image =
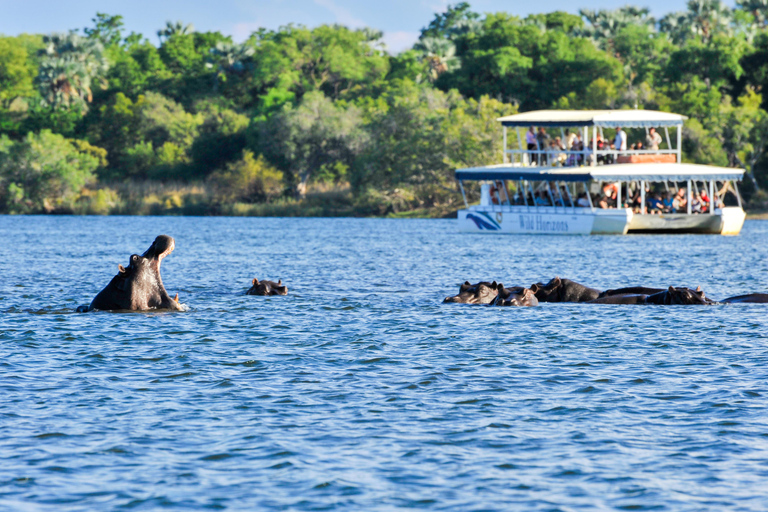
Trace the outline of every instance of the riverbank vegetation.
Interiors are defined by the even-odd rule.
[[[241,44],[218,32],[197,32],[193,26],[170,22],[157,33],[157,45],[144,35],[124,32],[121,16],[98,13],[87,28],[59,34],[0,36],[0,213],[27,213],[251,215],[346,215],[447,216],[461,202],[452,173],[457,167],[498,163],[502,151],[497,116],[544,108],[640,108],[672,111],[690,116],[684,129],[684,161],[747,168],[743,193],[755,207],[768,208],[768,196],[760,189],[768,186],[768,6],[763,2],[738,0],[733,10],[716,0],[690,0],[687,10],[655,19],[643,8],[537,14],[523,18],[507,13],[476,14],[466,2],[452,6],[429,22],[412,48],[394,56],[386,52],[379,31],[325,25],[313,28],[291,25],[275,30],[259,29]]]

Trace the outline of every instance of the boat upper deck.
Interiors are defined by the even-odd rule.
[[[594,166],[572,167],[524,167],[517,164],[502,164],[480,167],[465,168],[456,170],[455,176],[457,180],[479,181],[514,180],[579,182],[596,181],[623,181],[640,180],[652,182],[680,182],[690,180],[707,181],[711,180],[722,181],[741,180],[745,171],[741,169],[684,163],[662,163],[648,164],[617,164]]]

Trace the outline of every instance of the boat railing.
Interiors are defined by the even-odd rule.
[[[517,150],[513,149],[504,150],[505,158],[505,163],[518,164],[522,166],[562,166],[566,167],[582,165],[607,165],[618,162],[620,156],[645,155],[671,155],[675,157],[673,162],[680,163],[678,151],[674,149],[632,149],[628,150],[600,149],[594,151],[590,148],[582,150],[554,149]],[[576,157],[570,164],[571,156]]]

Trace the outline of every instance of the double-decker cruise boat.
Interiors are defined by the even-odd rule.
[[[459,229],[464,232],[497,233],[562,234],[692,233],[737,235],[743,226],[745,214],[736,184],[743,178],[744,169],[681,163],[681,141],[684,116],[671,113],[641,110],[613,110],[579,111],[544,110],[498,118],[503,127],[503,163],[489,166],[458,169],[456,173],[466,208],[458,212]],[[650,129],[663,129],[667,149],[622,149],[604,142],[603,129],[620,129],[643,129],[646,136]],[[547,134],[536,139],[535,133],[529,135],[529,145],[524,149],[521,129],[528,130],[534,127],[559,130],[561,141],[549,147],[541,147],[541,140],[553,139]],[[464,182],[480,181],[480,205],[468,205]],[[507,144],[509,127],[517,129],[518,149],[510,149]],[[670,137],[670,128],[675,128],[674,145]],[[571,143],[570,149],[565,149],[566,140]]]

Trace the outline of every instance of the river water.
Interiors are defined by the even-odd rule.
[[[499,280],[506,285],[528,284],[560,275],[594,287],[700,285],[714,299],[768,289],[768,222],[748,221],[739,237],[696,236],[556,237],[457,234],[451,220],[306,219],[130,217],[0,217],[0,509],[5,510],[394,510],[768,510],[768,305],[674,306],[606,306],[543,304],[537,308],[501,308],[440,304],[463,280]],[[190,309],[180,313],[72,313],[78,304],[87,304],[133,253],[142,253],[159,233],[174,236],[177,250],[162,263],[164,285]],[[283,280],[291,290],[286,298],[243,296],[253,277]]]

